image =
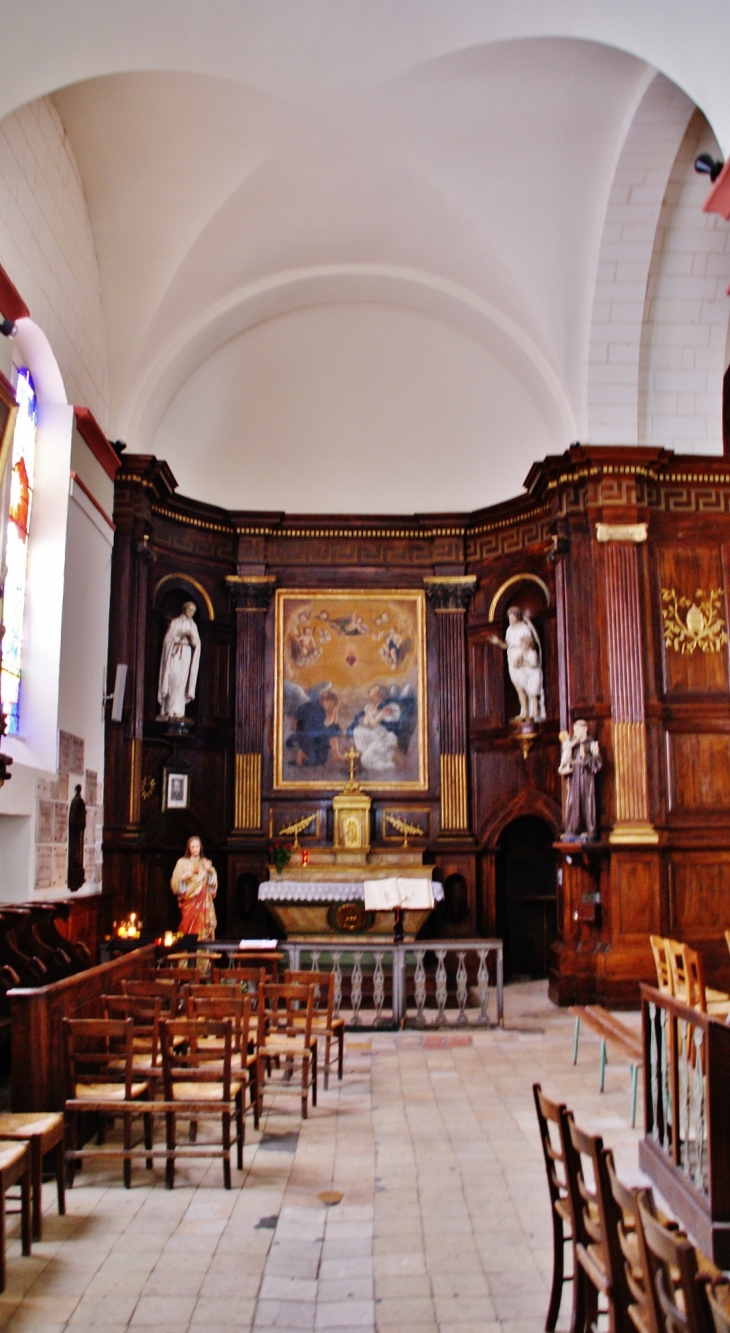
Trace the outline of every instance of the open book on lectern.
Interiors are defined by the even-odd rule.
[[[398,908],[419,910],[433,908],[434,900],[432,881],[427,878],[397,878],[393,877],[364,882],[364,903],[366,911],[390,911]]]

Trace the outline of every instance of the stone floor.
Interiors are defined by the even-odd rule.
[[[301,1123],[297,1097],[280,1096],[257,1134],[248,1122],[243,1175],[234,1172],[234,1190],[223,1190],[220,1162],[181,1165],[175,1191],[165,1191],[160,1172],[136,1167],[130,1192],[121,1187],[119,1165],[86,1169],[68,1196],[68,1216],[56,1217],[52,1186],[45,1186],[44,1239],[27,1259],[20,1255],[17,1218],[9,1219],[9,1281],[0,1303],[0,1326],[12,1333],[80,1333],[92,1329],[107,1333],[167,1333],[269,1330],[428,1333],[542,1333],[552,1260],[548,1198],[530,1088],[539,1079],[548,1094],[573,1106],[578,1121],[613,1145],[621,1175],[636,1183],[638,1131],[629,1128],[629,1074],[625,1064],[608,1064],[605,1094],[598,1095],[598,1040],[584,1034],[577,1067],[572,1066],[572,1019],[549,1004],[543,982],[507,987],[505,1031],[351,1034],[347,1040],[345,1080],[321,1095],[319,1108]],[[326,1191],[341,1191],[341,1203],[325,1207],[319,1196]],[[566,1328],[569,1296],[566,1292],[559,1328]]]

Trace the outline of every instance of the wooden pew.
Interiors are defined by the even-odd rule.
[[[141,979],[151,974],[154,968],[155,945],[151,944],[116,959],[44,986],[10,989],[8,993],[11,1017],[12,1071],[11,1107],[13,1112],[62,1110],[65,1096],[62,1033],[62,1017],[102,1017],[101,995],[121,993],[124,979]]]

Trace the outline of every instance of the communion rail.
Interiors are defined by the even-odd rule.
[[[651,987],[641,985],[644,1062],[645,1137],[639,1146],[639,1163],[699,1247],[722,1269],[730,1268],[730,1042],[730,1028],[724,1022],[714,1019]]]
[[[369,937],[354,937],[334,944],[332,937],[292,936],[277,947],[286,952],[290,970],[332,971],[335,976],[335,1014],[345,1016],[348,1028],[383,1027],[458,1027],[503,1025],[503,948],[501,940],[437,940],[396,944],[375,942]],[[491,999],[494,1016],[489,1013]]]

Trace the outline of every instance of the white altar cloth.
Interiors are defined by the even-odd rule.
[[[262,883],[259,887],[258,897],[260,902],[339,902],[360,901],[364,899],[363,881],[346,882],[340,881],[314,881],[274,880]]]

